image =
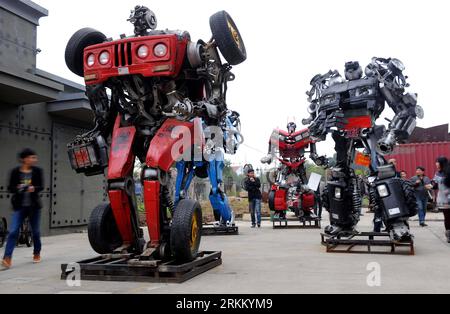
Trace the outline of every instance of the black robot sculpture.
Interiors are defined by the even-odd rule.
[[[369,181],[370,201],[376,211],[376,218],[383,221],[392,240],[396,242],[410,241],[412,237],[407,219],[417,214],[417,206],[411,185],[398,177],[394,166],[387,163],[384,157],[392,152],[396,144],[404,143],[416,127],[416,118],[422,119],[424,114],[422,108],[417,105],[417,94],[406,93],[405,89],[410,86],[406,82],[407,78],[403,73],[405,68],[402,62],[396,59],[373,58],[371,63],[365,68],[365,76],[359,62],[348,62],[345,66],[345,79],[336,71],[330,71],[324,75],[317,75],[311,80],[312,89],[307,92],[309,105],[308,111],[311,116],[302,122],[309,127],[312,136],[318,141],[324,141],[328,133],[332,134],[337,155],[336,165],[331,170],[331,176],[323,195],[323,205],[330,213],[331,225],[325,228],[325,233],[331,236],[344,236],[356,233],[355,227],[359,221],[362,201],[358,180],[352,167],[356,159],[365,159],[370,170]],[[383,125],[375,125],[376,121],[384,111],[386,102],[396,114],[387,127]]]

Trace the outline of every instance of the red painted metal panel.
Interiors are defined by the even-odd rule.
[[[158,168],[166,172],[168,172],[170,168],[178,158],[182,157],[185,147],[183,145],[174,150],[174,145],[177,143],[183,144],[185,140],[188,140],[188,148],[195,143],[195,136],[194,123],[190,122],[184,122],[173,119],[167,119],[152,140],[150,146],[147,157],[147,166],[154,168]],[[179,129],[180,134],[172,132],[179,127],[185,128],[183,129]],[[186,139],[187,135],[190,137]]]
[[[151,242],[151,247],[156,247],[159,245],[161,236],[160,215],[160,183],[157,181],[144,181],[144,199],[146,214],[147,224]]]
[[[133,242],[133,235],[131,221],[131,211],[128,197],[124,191],[118,190],[109,190],[109,196],[113,213],[117,226],[122,238],[124,246]]]
[[[117,179],[121,179],[127,176],[132,173],[135,157],[132,151],[132,147],[136,134],[136,129],[134,126],[130,127],[120,127],[120,116],[118,116],[115,125],[112,137],[112,143],[110,152],[110,156],[108,172],[108,179],[111,180]]]
[[[433,143],[428,143],[406,144],[397,146],[393,154],[385,158],[389,159],[393,158],[397,160],[397,165],[398,171],[403,170],[407,172],[408,177],[411,177],[415,175],[416,169],[419,165],[425,167],[427,177],[433,178],[436,171],[435,163],[437,158],[443,156],[450,158],[450,142],[437,142]]]

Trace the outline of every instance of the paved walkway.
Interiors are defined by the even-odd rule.
[[[160,284],[97,282],[83,282],[81,287],[72,288],[67,286],[65,282],[60,280],[60,264],[92,257],[96,255],[90,248],[86,234],[73,234],[44,238],[43,262],[37,266],[31,263],[32,249],[18,248],[15,253],[14,266],[11,270],[0,272],[0,293],[193,293],[197,294],[210,293],[244,293],[248,294],[269,293],[446,293],[450,290],[450,245],[445,242],[443,223],[430,221],[428,228],[421,228],[414,220],[411,224],[416,238],[416,256],[365,255],[327,254],[320,244],[320,230],[273,230],[270,222],[264,222],[262,229],[250,229],[247,222],[240,223],[240,236],[206,237],[202,238],[202,250],[221,250],[223,254],[223,265],[182,284]],[[371,272],[366,269],[370,263],[380,266],[380,287],[368,287],[367,278]],[[359,226],[360,231],[369,231],[371,227],[371,215],[365,214]],[[432,214],[437,218],[441,214]]]

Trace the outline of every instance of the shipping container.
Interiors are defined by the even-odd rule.
[[[437,142],[433,143],[427,143],[405,144],[397,146],[392,155],[386,157],[386,159],[397,159],[397,167],[398,171],[402,170],[406,171],[409,178],[415,175],[416,169],[419,166],[423,166],[426,170],[426,175],[432,179],[434,177],[436,170],[436,159],[439,157],[444,156],[450,159],[450,142]]]

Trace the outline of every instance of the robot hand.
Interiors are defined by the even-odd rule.
[[[266,155],[268,156],[262,158],[261,161],[262,164],[266,164],[270,165],[271,164],[273,160],[273,156],[269,154],[270,155]]]
[[[324,130],[325,134],[329,132],[329,130],[334,128],[341,129],[345,126],[346,122],[346,120],[344,117],[344,113],[341,111],[335,111],[330,114],[326,119],[323,128],[323,132]]]
[[[394,147],[398,141],[397,140],[394,131],[390,131],[381,138],[377,143],[377,149],[378,153],[384,156],[392,153],[394,149]]]
[[[315,139],[322,140],[325,138],[326,134],[330,132],[331,129],[341,129],[345,126],[346,120],[342,111],[336,111],[326,116],[326,112],[322,112],[316,120],[310,125],[309,129],[313,138]]]
[[[322,156],[318,157],[315,161],[316,165],[319,166],[327,168],[329,167],[329,159],[325,156]]]

